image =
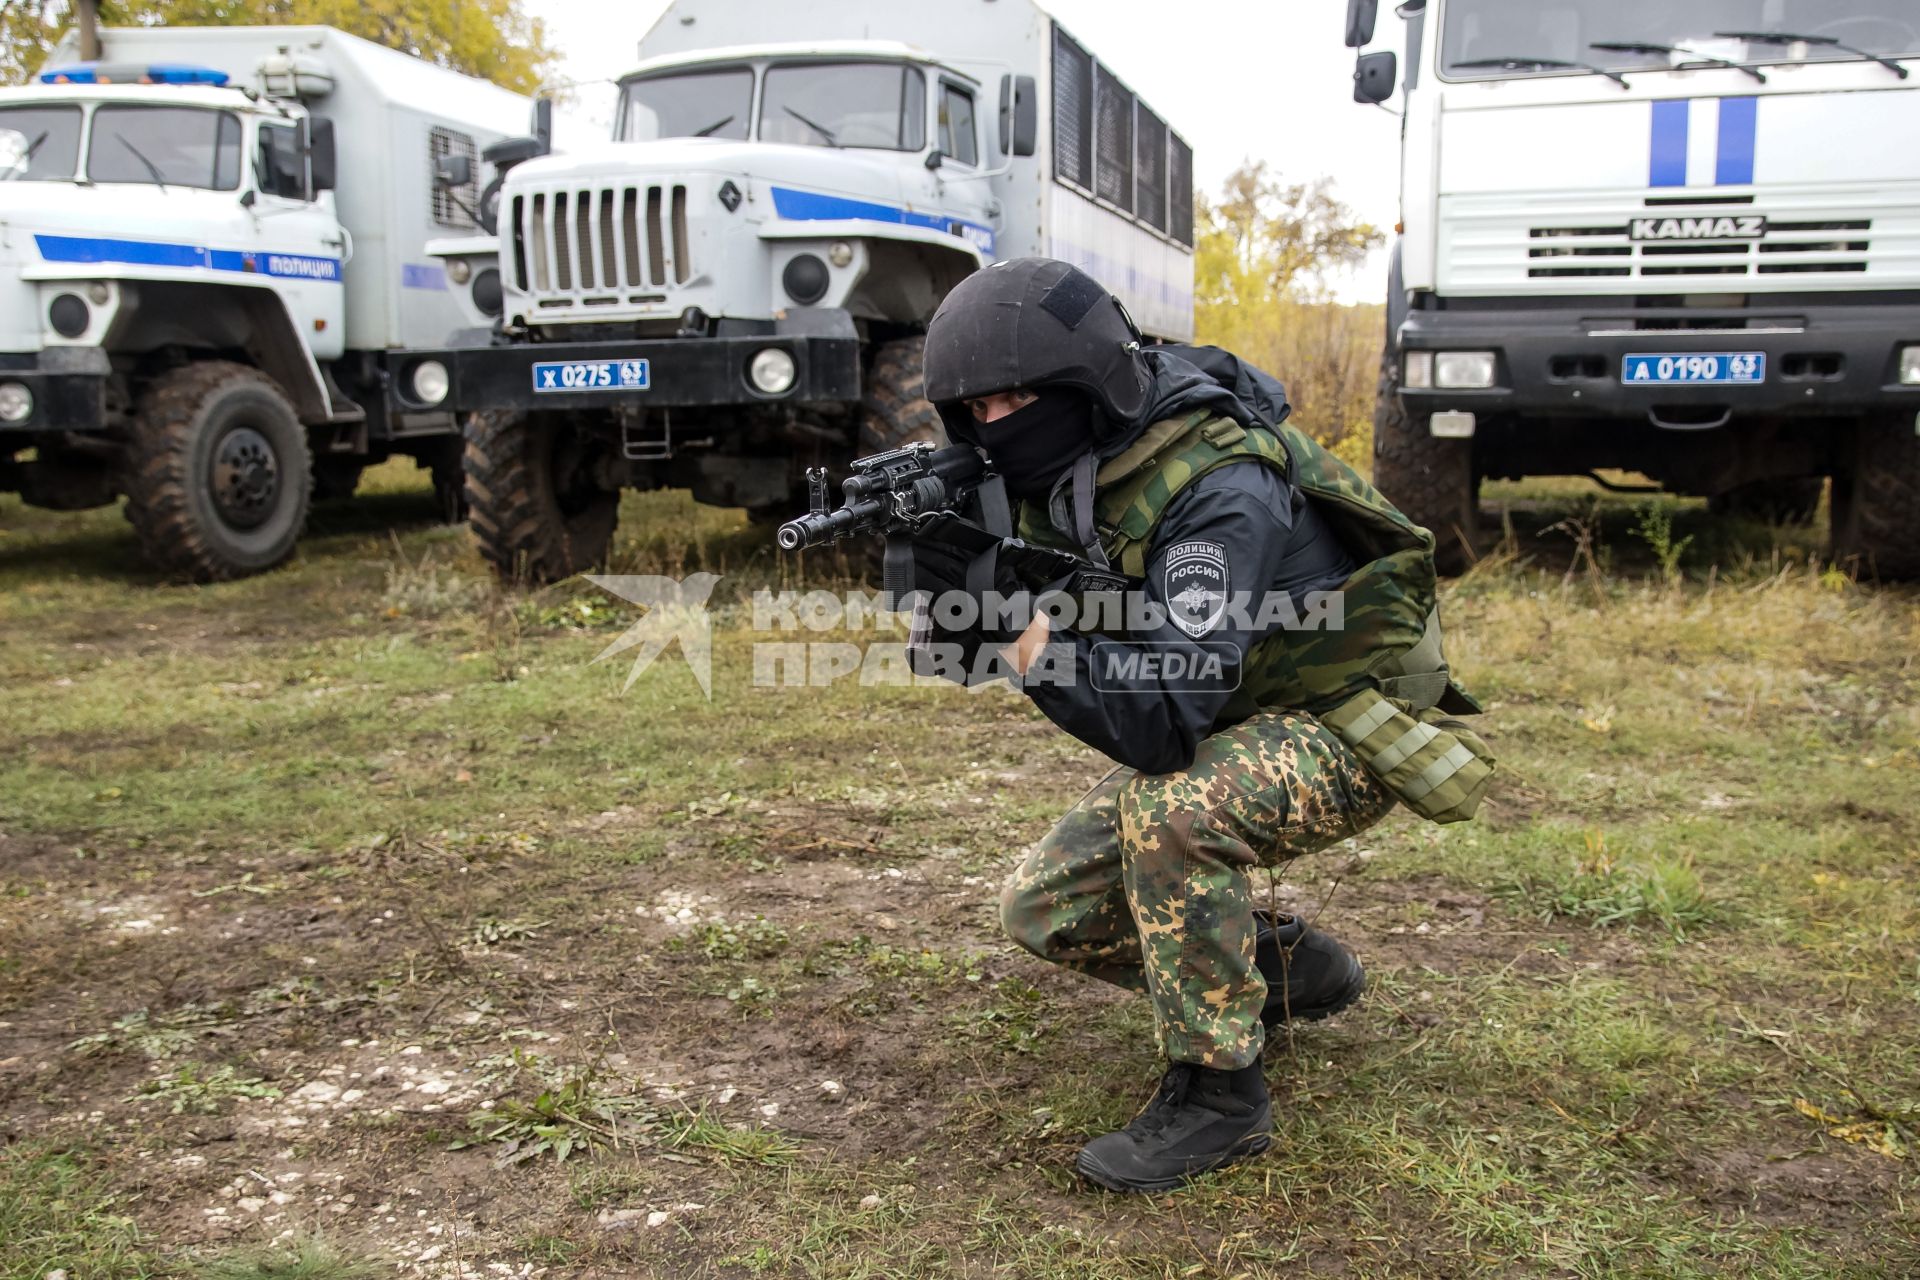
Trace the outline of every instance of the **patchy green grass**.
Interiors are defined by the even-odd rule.
[[[386,1274],[387,1269],[375,1260],[347,1252],[323,1237],[307,1235],[279,1244],[241,1249],[199,1264],[195,1273],[206,1280],[373,1280]]]
[[[584,582],[506,594],[486,580],[460,531],[430,525],[424,480],[402,464],[376,470],[361,501],[323,509],[295,564],[266,578],[194,589],[158,584],[138,566],[117,512],[54,517],[0,498],[0,671],[9,710],[0,749],[0,1037],[0,1275],[349,1275],[537,1265],[555,1274],[1106,1277],[1356,1275],[1907,1277],[1918,1270],[1920,739],[1920,596],[1853,580],[1817,559],[1818,530],[1712,523],[1698,502],[1641,502],[1558,481],[1487,489],[1512,536],[1446,591],[1450,654],[1483,701],[1504,777],[1476,823],[1438,829],[1398,815],[1322,863],[1285,869],[1279,894],[1360,949],[1372,986],[1359,1007],[1269,1049],[1280,1131],[1272,1154],[1175,1195],[1131,1201],[1084,1190],[1069,1174],[1075,1148],[1133,1114],[1158,1076],[1144,1004],[1018,955],[996,935],[997,880],[1104,766],[1012,697],[917,687],[757,687],[746,592],[840,581],[846,565],[782,561],[739,518],[667,493],[627,499],[617,572],[724,572],[710,701],[674,653],[628,687],[625,657],[593,661],[634,614]]]

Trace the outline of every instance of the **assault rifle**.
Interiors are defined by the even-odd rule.
[[[976,449],[963,444],[939,448],[930,443],[914,443],[852,462],[852,474],[842,482],[842,505],[829,509],[825,468],[808,469],[810,512],[782,525],[775,536],[782,549],[796,550],[827,545],[842,538],[878,534],[886,538],[882,584],[889,600],[898,603],[913,587],[913,539],[943,544],[967,560],[991,553],[1028,587],[1052,586],[1072,594],[1125,591],[1135,583],[1068,550],[1038,545],[1013,536],[1004,488]]]

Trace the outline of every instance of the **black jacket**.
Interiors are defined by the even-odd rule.
[[[1049,640],[1069,662],[1044,662],[1030,671],[1024,689],[1048,718],[1083,742],[1144,773],[1172,772],[1191,765],[1200,740],[1252,714],[1251,700],[1235,695],[1246,652],[1288,620],[1285,610],[1269,610],[1262,626],[1261,603],[1269,592],[1289,592],[1295,616],[1307,614],[1304,593],[1339,587],[1356,565],[1314,507],[1270,466],[1252,460],[1219,467],[1184,489],[1162,516],[1148,550],[1145,594],[1162,608],[1198,583],[1245,603],[1208,624],[1191,610],[1171,610],[1162,626],[1116,639],[1057,629]],[[1286,415],[1284,392],[1275,380],[1216,349],[1154,348],[1148,354],[1156,381],[1147,407],[1135,422],[1120,424],[1096,450],[1101,460],[1118,455],[1151,424],[1204,409],[1247,425],[1270,425]],[[968,668],[977,669],[979,646],[990,642],[977,631],[950,632],[935,628],[933,642],[958,646]],[[1053,522],[1071,538],[1074,520],[1056,489]],[[934,590],[951,583],[943,573],[923,583]],[[1188,617],[1185,628],[1174,619],[1176,611]]]

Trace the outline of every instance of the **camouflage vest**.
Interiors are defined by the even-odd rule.
[[[1287,425],[1254,429],[1202,412],[1153,424],[1137,441],[1102,466],[1096,476],[1095,527],[1111,563],[1131,576],[1143,576],[1155,528],[1178,493],[1219,466],[1252,459],[1275,468],[1312,501],[1359,566],[1343,585],[1344,627],[1275,631],[1250,650],[1242,686],[1253,705],[1324,712],[1371,688],[1413,704],[1469,713],[1480,708],[1451,682],[1439,652],[1432,535],[1400,513],[1364,479],[1308,436]],[[1023,504],[1020,533],[1031,540],[1060,544],[1066,542],[1034,504]]]

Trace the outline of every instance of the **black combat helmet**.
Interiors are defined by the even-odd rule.
[[[1035,257],[998,262],[967,277],[951,291],[930,320],[925,349],[925,392],[943,417],[950,439],[974,441],[973,421],[964,400],[1019,388],[1066,387],[1086,392],[1104,413],[1095,418],[1107,431],[1124,431],[1147,407],[1152,380],[1135,326],[1120,302],[1083,271],[1064,261]]]

